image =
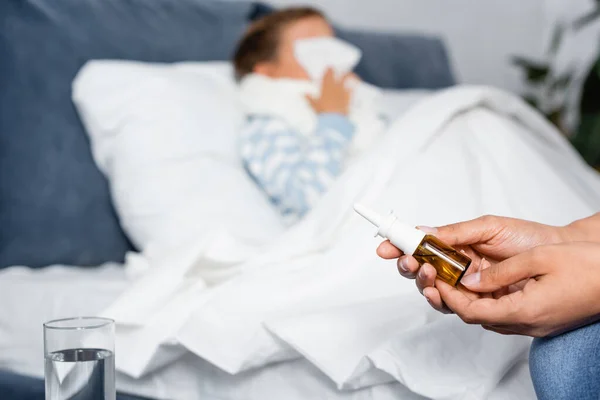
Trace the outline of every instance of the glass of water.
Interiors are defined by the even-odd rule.
[[[90,317],[82,317],[50,321],[44,324],[45,380],[45,400],[116,400],[115,376],[114,341],[115,324],[113,320],[104,318]]]

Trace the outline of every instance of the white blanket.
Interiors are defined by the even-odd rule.
[[[143,255],[134,259],[138,265],[148,264],[141,278],[104,313],[118,320],[117,368],[137,378],[182,356],[175,343],[231,374],[271,363],[303,357],[332,379],[339,388],[360,388],[396,380],[415,393],[431,398],[481,399],[487,397],[510,368],[526,356],[529,340],[521,337],[503,337],[463,323],[454,316],[436,315],[418,294],[412,282],[398,278],[394,263],[380,260],[374,254],[376,243],[367,224],[353,213],[351,205],[358,200],[382,211],[393,207],[397,215],[410,224],[439,225],[488,213],[518,217],[554,224],[564,224],[600,210],[600,179],[583,162],[556,130],[517,97],[490,88],[462,87],[441,92],[418,104],[391,127],[381,142],[361,161],[352,165],[313,211],[262,254],[236,244],[234,231],[227,233],[228,245],[213,249],[209,243],[183,245],[179,251],[147,259]],[[242,273],[227,281],[215,280],[210,255],[220,251],[230,255],[242,250],[249,259],[235,268]]]

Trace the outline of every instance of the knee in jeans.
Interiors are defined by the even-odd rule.
[[[541,400],[551,399],[555,400],[570,399],[596,399],[600,390],[600,367],[598,363],[600,352],[600,341],[599,337],[600,329],[600,324],[595,324],[552,338],[535,339],[531,346],[529,363],[531,375],[537,396]]]

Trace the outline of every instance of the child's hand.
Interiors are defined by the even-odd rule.
[[[313,108],[318,113],[337,113],[347,115],[349,108],[351,96],[351,92],[346,86],[346,81],[352,74],[347,74],[340,79],[336,79],[335,74],[332,68],[329,68],[325,74],[322,83],[320,98],[314,98],[308,95],[307,94],[307,99]]]

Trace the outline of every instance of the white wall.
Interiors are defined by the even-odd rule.
[[[436,34],[444,38],[451,54],[451,59],[457,78],[462,82],[494,85],[519,92],[522,87],[522,76],[519,70],[510,65],[510,56],[516,54],[542,58],[551,22],[569,15],[576,15],[594,0],[300,0],[270,0],[275,5],[309,4],[320,8],[339,24],[372,30],[404,32],[422,32]]]

